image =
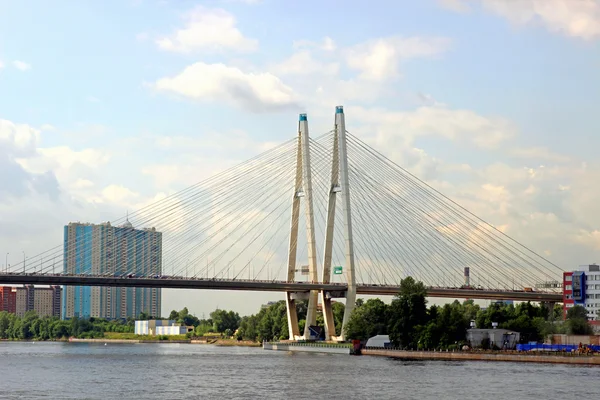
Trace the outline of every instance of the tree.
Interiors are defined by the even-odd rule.
[[[387,333],[387,305],[379,299],[370,299],[361,305],[355,307],[346,326],[345,335],[348,339],[366,340],[371,337],[379,334],[383,334]]]
[[[242,339],[247,340],[256,341],[258,335],[257,328],[257,324],[258,318],[254,315],[250,316],[246,316],[242,318],[237,334],[238,339]]]
[[[411,276],[401,280],[399,293],[397,294],[389,307],[388,328],[389,337],[395,346],[401,346],[407,348],[417,348],[420,335],[425,328],[428,322],[426,294],[426,290],[422,282],[416,282]]]
[[[335,302],[333,303],[332,304],[332,309],[334,320],[335,327],[337,336],[341,335],[343,319],[343,317],[345,310],[345,306],[343,303],[339,302]]]
[[[216,332],[223,333],[227,330],[233,332],[237,330],[239,326],[241,319],[238,313],[232,311],[228,311],[217,309],[210,314],[210,316],[213,321],[213,328]]]
[[[566,322],[567,328],[570,334],[579,335],[588,335],[593,334],[593,331],[587,320],[587,310],[583,307],[579,305],[574,305],[576,306],[570,308],[567,312],[567,318]]]

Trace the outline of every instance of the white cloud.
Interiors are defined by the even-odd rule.
[[[325,63],[313,58],[311,52],[307,50],[303,50],[294,54],[289,58],[274,66],[272,69],[275,73],[282,75],[307,75],[311,74],[332,75],[336,75],[339,71],[340,65],[335,62]]]
[[[396,37],[382,38],[362,43],[345,50],[345,55],[348,66],[361,72],[361,77],[367,80],[380,81],[398,77],[399,62],[415,58],[434,56],[447,50],[450,44],[450,40],[446,38],[428,38],[412,37],[408,38]]]
[[[367,41],[354,46],[338,48],[330,37],[326,37],[321,41],[317,42],[305,40],[298,40],[293,43],[294,52],[289,58],[270,66],[269,70],[277,75],[286,77],[286,82],[297,91],[302,104],[310,108],[312,115],[319,114],[321,109],[328,109],[333,104],[343,104],[348,103],[367,105],[388,96],[396,96],[389,80],[399,77],[400,64],[403,60],[435,54],[444,50],[449,45],[449,40],[442,38],[421,38],[417,37],[407,38],[390,37]],[[435,102],[429,104],[439,106],[444,104]],[[310,79],[305,78],[310,74]]]
[[[103,189],[101,193],[104,199],[110,202],[125,204],[123,203],[132,204],[134,200],[138,198],[139,194],[121,185],[111,184]]]
[[[438,0],[442,6],[457,12],[466,12],[470,10],[469,6],[463,1],[465,0]]]
[[[25,62],[17,60],[13,61],[13,66],[18,69],[22,71],[26,71],[31,69],[31,65]]]
[[[10,150],[12,150],[13,154],[19,156],[25,154],[31,154],[35,151],[38,141],[39,141],[40,131],[26,124],[16,124],[10,121],[0,119],[0,143],[6,144],[10,145]]]
[[[182,187],[186,187],[209,178],[215,174],[272,148],[279,144],[271,142],[258,142],[254,140],[244,132],[236,132],[218,133],[203,133],[201,137],[177,136],[162,136],[154,138],[154,145],[166,156],[164,161],[144,166],[141,172],[152,177],[158,190],[171,191]]]
[[[62,190],[79,200],[93,203],[98,202],[98,193],[94,190],[94,185],[91,179],[106,169],[103,169],[110,159],[110,155],[102,150],[94,149],[73,150],[67,146],[57,146],[46,148],[37,148],[34,153],[23,157],[17,158],[16,161],[26,172],[33,174],[41,174],[51,171],[59,183]]]
[[[416,136],[436,136],[451,140],[464,140],[482,148],[493,148],[515,135],[516,131],[510,122],[501,118],[481,116],[470,110],[451,109],[446,107],[421,107],[412,111],[389,111],[382,109],[378,109],[358,107],[352,107],[349,112],[363,124],[368,125],[371,132],[376,134],[379,145],[389,146],[399,142],[410,143]]]
[[[137,41],[138,41],[142,42],[147,40],[149,38],[149,34],[146,32],[139,32],[141,33],[137,33],[135,37]]]
[[[0,119],[0,203],[9,202],[13,199],[19,199],[31,195],[38,194],[55,198],[59,195],[60,191],[55,175],[48,171],[31,172],[25,169],[18,161],[18,157],[29,157],[34,155],[39,138],[39,131],[26,124],[16,124],[10,121]],[[0,220],[3,220],[1,214]]]
[[[316,42],[305,40],[299,40],[293,42],[293,48],[298,50],[309,49],[317,49],[327,51],[335,51],[337,47],[333,39],[329,37],[324,37],[322,42]]]
[[[292,89],[286,85],[276,76],[270,73],[247,73],[237,68],[227,66],[223,64],[206,64],[202,62],[198,62],[187,67],[177,76],[159,79],[154,85],[155,89],[172,92],[197,100],[226,102],[252,112],[264,112],[288,108],[297,108],[296,95]]]
[[[250,5],[262,4],[263,0],[223,0],[227,3],[242,3]]]
[[[236,21],[235,17],[226,11],[221,9],[210,9],[199,6],[188,12],[184,17],[186,21],[186,28],[177,30],[172,36],[164,37],[157,40],[157,45],[164,50],[185,53],[189,53],[195,51],[211,51],[234,50],[247,52],[256,50],[258,47],[258,40],[246,38],[236,27]]]
[[[562,163],[569,161],[569,157],[553,152],[548,149],[544,147],[536,147],[532,148],[516,148],[512,149],[511,154],[516,157],[521,158],[539,161],[540,160]]]
[[[487,10],[503,17],[514,23],[524,25],[542,23],[548,30],[583,39],[593,39],[600,36],[600,2],[593,0],[520,0],[516,1],[496,0],[442,0],[440,4],[454,10],[463,11],[468,9],[470,4],[477,3]]]
[[[69,170],[74,167],[80,167],[82,166],[95,168],[99,168],[110,160],[110,155],[101,150],[93,149],[90,148],[77,151],[65,146],[55,146],[57,147],[41,148],[37,148],[37,156],[31,157],[22,161],[23,165],[31,172],[38,172],[48,170]]]

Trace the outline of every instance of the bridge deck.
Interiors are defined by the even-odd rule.
[[[181,277],[144,278],[131,278],[49,274],[32,274],[2,273],[0,277],[0,284],[19,284],[97,286],[159,288],[222,290],[236,290],[282,292],[288,291],[299,292],[314,290],[322,290],[332,292],[339,292],[347,290],[347,284],[271,281],[229,280],[203,279],[192,279]],[[529,292],[516,290],[472,289],[427,287],[429,297],[504,300],[562,302],[562,294],[555,292]],[[366,295],[394,295],[398,293],[399,286],[389,285],[391,286],[359,284],[356,293]]]

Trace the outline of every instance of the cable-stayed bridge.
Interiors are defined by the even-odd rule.
[[[543,257],[512,239],[414,176],[346,130],[343,108],[337,106],[333,130],[315,138],[309,137],[307,116],[300,114],[297,136],[249,160],[106,225],[120,226],[118,238],[108,229],[88,229],[70,246],[65,243],[18,264],[0,274],[0,282],[10,284],[55,284],[70,285],[280,291],[286,294],[290,339],[309,337],[308,327],[315,324],[318,298],[322,302],[327,339],[335,335],[331,305],[332,298],[346,298],[345,324],[353,308],[357,294],[389,295],[397,293],[401,279],[411,276],[427,285],[429,296],[460,298],[507,299],[557,302],[563,299],[557,288],[537,289],[562,280],[562,270]],[[295,302],[300,299],[309,300],[304,336],[299,333]],[[153,228],[163,234],[160,242],[134,240],[146,233],[140,228]],[[467,281],[465,267],[470,273]]]

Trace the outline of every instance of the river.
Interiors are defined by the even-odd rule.
[[[242,347],[218,347],[210,345],[172,344],[117,344],[0,342],[0,399],[184,399],[188,398],[227,399],[417,399],[421,400],[472,399],[535,399],[600,398],[599,368],[579,366],[478,362],[404,361],[376,357],[290,353]]]

